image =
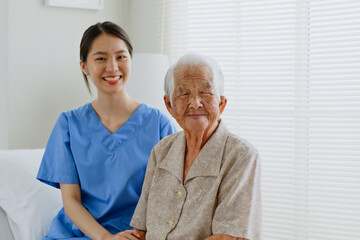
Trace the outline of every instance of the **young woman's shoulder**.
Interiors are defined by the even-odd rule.
[[[89,113],[92,109],[91,103],[87,103],[77,108],[72,109],[61,112],[60,117],[66,117],[70,118],[73,117],[77,117],[81,115],[89,114]]]
[[[153,117],[159,118],[163,118],[166,117],[165,113],[157,108],[156,108],[145,103],[142,103],[139,107],[143,112],[148,114],[152,116]]]
[[[92,107],[90,103],[86,103],[86,104],[77,108],[72,109],[61,112],[58,118],[58,121],[67,121],[76,119],[81,118],[90,114]]]
[[[61,130],[61,129],[65,130],[69,129],[69,125],[75,125],[82,124],[87,121],[85,120],[91,115],[91,111],[90,113],[92,107],[90,103],[88,103],[78,108],[64,111],[60,113],[56,121],[54,128],[54,130],[56,129]]]
[[[153,123],[155,123],[159,124],[161,131],[165,131],[164,136],[167,135],[171,134],[176,132],[176,129],[172,121],[169,116],[162,111],[157,108],[150,106],[144,103],[141,105],[149,115],[152,120]]]

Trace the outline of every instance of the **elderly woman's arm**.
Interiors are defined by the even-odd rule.
[[[226,166],[229,170],[222,180],[218,196],[218,204],[216,208],[213,220],[212,229],[215,235],[206,240],[223,239],[244,239],[257,240],[261,239],[261,226],[262,220],[261,213],[260,160],[257,151],[249,146],[246,151],[240,151],[233,147],[234,152],[229,154],[228,157],[235,155],[237,160],[230,165]],[[236,236],[240,238],[230,237],[232,236]]]
[[[143,183],[141,195],[134,213],[131,221],[130,224],[135,230],[139,232],[139,234],[145,238],[146,228],[147,209],[148,197],[156,165],[156,157],[153,149],[151,152],[148,162],[144,181]],[[142,240],[142,238],[139,239]]]

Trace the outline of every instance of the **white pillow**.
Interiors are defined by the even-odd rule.
[[[37,172],[45,149],[19,149],[17,150],[0,150],[0,207],[6,212],[12,232],[16,240],[38,240],[48,232],[52,220],[62,206],[61,195],[60,190],[54,188],[42,183],[36,179]]]

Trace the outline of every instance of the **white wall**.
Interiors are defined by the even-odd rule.
[[[158,37],[161,32],[157,16],[158,16],[157,0],[129,0],[129,34],[131,38],[132,42],[134,46],[134,52],[145,53],[160,53],[159,48]]]
[[[133,45],[135,53],[141,53],[137,56],[134,56],[133,69],[137,70],[139,66],[136,66],[137,63],[143,65],[149,62],[148,66],[144,67],[144,72],[140,74],[133,71],[132,76],[128,84],[127,89],[130,94],[138,99],[158,108],[168,115],[178,130],[181,130],[181,128],[168,112],[163,101],[164,90],[163,89],[163,78],[165,75],[169,65],[168,61],[164,60],[164,55],[160,55],[160,43],[158,42],[161,32],[161,26],[158,17],[158,13],[157,0],[129,0],[129,32]],[[144,78],[145,73],[150,73],[153,77]],[[152,53],[154,53],[158,55],[148,56],[146,55]],[[142,90],[137,86],[143,86]],[[160,78],[153,76],[163,76]]]
[[[0,74],[1,72],[0,81],[0,149],[6,149],[8,146],[8,133],[7,124],[8,120],[7,107],[7,90],[8,68],[8,0],[1,0],[0,3],[0,45],[0,51],[1,55],[0,60]]]
[[[50,7],[44,5],[44,0],[18,0],[9,2],[8,21],[8,82],[1,80],[1,90],[7,83],[8,115],[8,148],[32,148],[45,147],[50,132],[60,112],[80,106],[91,100],[83,81],[79,66],[79,45],[82,33],[89,26],[99,21],[110,20],[115,22],[128,31],[128,1],[121,0],[107,0],[104,4],[104,9],[99,11],[78,9]],[[1,31],[5,28],[3,21],[6,22],[6,16],[4,17],[1,11]],[[1,53],[6,44],[6,40],[1,39]],[[0,117],[0,126],[4,126],[6,118]],[[3,74],[7,69],[0,69]],[[2,2],[0,7],[8,1]],[[0,110],[5,109],[1,105]]]
[[[165,76],[169,66],[167,56],[159,54],[141,53],[134,53],[132,61],[132,68],[131,75],[126,87],[128,93],[135,98],[141,102],[144,102],[151,106],[155,107],[161,110],[171,118],[172,118],[168,112],[164,103],[163,99],[164,91],[163,85]]]

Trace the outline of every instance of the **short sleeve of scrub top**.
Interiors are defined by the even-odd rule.
[[[68,124],[68,118],[66,113],[62,113],[59,117],[52,131],[47,144],[43,158],[38,176],[38,179],[54,187],[59,188],[59,183],[79,184],[79,180],[77,172],[72,153],[70,147],[70,140]]]
[[[140,195],[148,159],[152,148],[164,137],[175,132],[175,127],[167,116],[160,111],[145,104],[141,104],[126,122],[115,133],[110,133],[101,122],[90,103],[79,108],[62,113],[56,123],[49,138],[38,174],[36,179],[59,189],[59,183],[66,183],[81,184],[82,204],[99,223],[113,234],[131,228],[129,224]],[[46,239],[82,237],[83,235],[61,209],[59,213],[54,219]]]

